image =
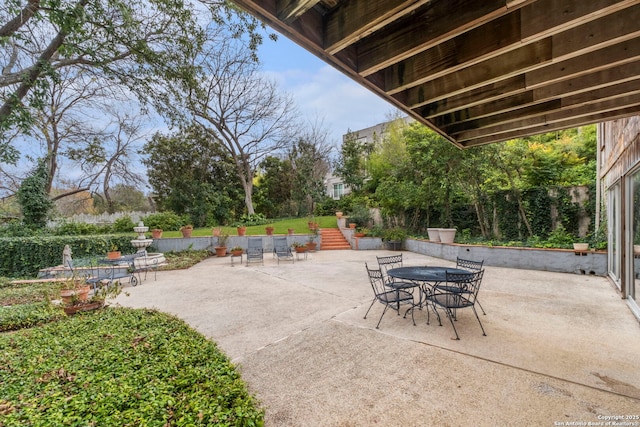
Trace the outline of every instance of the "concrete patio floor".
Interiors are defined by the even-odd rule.
[[[345,251],[312,252],[306,260],[279,263],[266,253],[264,265],[231,265],[230,258],[210,258],[187,270],[158,272],[156,281],[151,277],[119,296],[116,302],[124,306],[154,308],[177,316],[217,343],[238,367],[244,379],[265,410],[265,426],[479,426],[518,425],[537,426],[582,425],[640,425],[640,325],[609,281],[602,277],[487,267],[479,297],[487,315],[479,314],[488,336],[483,336],[471,309],[461,311],[456,326],[461,339],[456,341],[449,321],[443,316],[443,327],[432,316],[430,325],[426,325],[426,310],[415,310],[416,324],[388,310],[378,330],[374,328],[384,307],[376,303],[366,319],[362,319],[373,297],[364,264],[377,265],[375,256],[392,254],[387,251]],[[453,265],[451,262],[403,251],[404,265]]]

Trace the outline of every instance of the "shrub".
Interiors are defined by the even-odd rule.
[[[138,224],[134,224],[133,220],[128,216],[125,216],[118,218],[114,221],[113,226],[113,231],[117,233],[118,232],[133,232],[133,228]]]
[[[71,222],[63,221],[52,229],[53,234],[58,235],[86,235],[97,234],[99,233],[97,225],[79,222]]]
[[[239,226],[249,226],[269,224],[269,220],[265,216],[264,214],[259,213],[255,213],[250,215],[246,214],[242,215],[239,221],[234,225]]]
[[[142,218],[142,220],[149,229],[162,229],[166,231],[178,231],[181,226],[189,222],[188,219],[171,211],[167,211],[165,212],[153,213]]]

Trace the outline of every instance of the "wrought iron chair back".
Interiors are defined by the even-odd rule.
[[[383,273],[380,269],[370,269],[366,263],[365,264],[370,283],[374,293],[374,297],[364,317],[365,319],[373,305],[377,301],[384,305],[384,309],[376,326],[378,328],[385,313],[390,308],[396,311],[400,316],[400,307],[405,304],[408,307],[404,315],[405,319],[407,314],[411,310],[413,324],[415,327],[415,322],[413,310],[415,306],[412,293],[399,289],[390,290],[387,288]]]
[[[484,260],[479,261],[464,259],[457,257],[456,267],[470,271],[477,271],[482,270],[483,266]],[[483,315],[487,315],[484,309],[478,300],[477,303],[483,314]]]
[[[432,307],[437,316],[440,325],[442,326],[441,319],[439,314],[436,308],[441,308],[445,310],[452,326],[457,339],[459,340],[459,336],[453,320],[456,319],[458,310],[471,307],[480,325],[484,336],[487,336],[475,308],[477,297],[481,284],[484,273],[484,269],[479,271],[466,273],[458,273],[446,272],[446,282],[440,285],[435,286],[430,294],[425,298],[432,303]],[[429,311],[427,311],[428,315],[427,323],[429,324]]]
[[[393,268],[402,267],[403,263],[402,253],[398,254],[389,256],[378,256],[376,257],[378,265],[383,274],[384,282],[388,284],[393,281],[393,278],[389,277],[387,273],[388,270]]]

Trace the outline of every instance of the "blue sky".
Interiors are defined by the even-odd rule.
[[[322,120],[329,133],[330,142],[340,146],[343,134],[372,126],[387,121],[397,110],[390,104],[341,73],[312,54],[280,34],[276,42],[266,38],[258,53],[265,72],[277,81],[282,89],[292,94],[300,111],[310,122],[314,122],[316,117]]]

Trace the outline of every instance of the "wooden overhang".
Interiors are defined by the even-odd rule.
[[[640,0],[308,0],[233,0],[268,25],[379,95],[404,112],[433,129],[461,148],[501,141],[640,114]]]

